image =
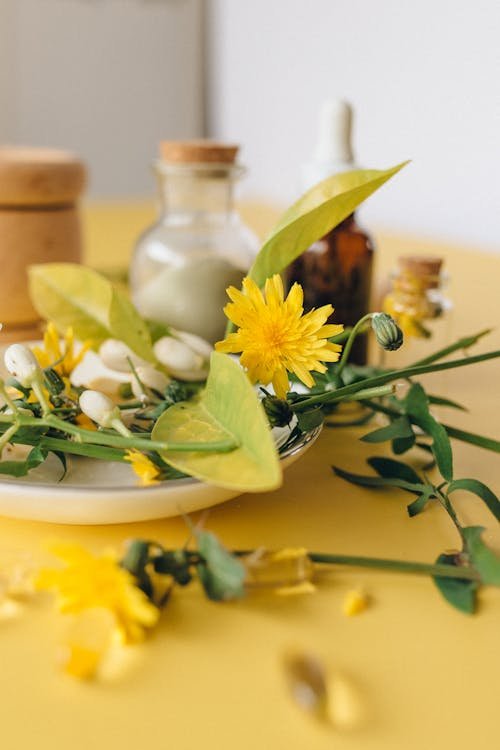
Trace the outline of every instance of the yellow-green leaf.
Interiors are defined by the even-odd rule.
[[[154,361],[150,335],[147,327],[129,300],[114,288],[110,282],[98,273],[81,265],[66,263],[52,263],[30,266],[29,271],[30,294],[35,309],[43,318],[53,321],[61,334],[68,326],[72,327],[77,338],[81,340],[91,339],[95,348],[107,338],[117,338],[124,342],[138,355],[147,360]]]
[[[330,231],[347,217],[367,198],[409,162],[405,162],[386,170],[355,170],[334,175],[321,182],[308,191],[286,211],[262,247],[248,275],[260,286],[264,285],[266,279],[274,274],[279,273],[312,244]]]
[[[207,385],[198,401],[182,402],[170,407],[158,420],[153,431],[153,440],[168,442],[210,442],[233,437],[239,447],[230,452],[222,453],[165,451],[161,454],[163,459],[176,468],[203,481],[223,487],[245,491],[259,492],[275,489],[281,484],[282,474],[277,451],[266,416],[256,393],[247,376],[237,363],[225,354],[213,353]]]

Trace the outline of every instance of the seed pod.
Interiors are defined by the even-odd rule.
[[[5,350],[4,358],[5,366],[9,373],[15,377],[23,387],[29,388],[36,379],[40,377],[41,371],[38,363],[33,353],[27,346],[20,344],[13,344]]]
[[[199,354],[192,350],[187,344],[172,337],[165,336],[159,339],[154,346],[154,353],[158,360],[165,366],[169,373],[178,378],[185,380],[195,381],[204,379],[207,373],[204,367],[204,358]]]
[[[95,422],[102,427],[111,427],[114,421],[121,418],[119,409],[108,396],[98,391],[90,390],[86,390],[81,395],[79,401],[80,407],[83,413]]]
[[[99,355],[104,365],[113,370],[120,372],[130,372],[131,369],[129,359],[135,367],[147,365],[147,362],[134,353],[126,344],[118,340],[110,338],[104,341],[99,348]]]

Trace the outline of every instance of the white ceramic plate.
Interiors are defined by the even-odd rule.
[[[0,481],[0,515],[16,518],[66,524],[111,524],[143,521],[174,516],[206,508],[238,496],[238,491],[216,487],[191,478],[172,480],[148,487],[137,486],[136,478],[129,465],[80,457],[68,457],[68,471],[63,481],[58,481],[61,474],[61,465],[55,457],[50,455],[44,464],[31,471],[27,477],[17,478],[2,477]],[[282,452],[281,459],[284,469],[299,458],[318,437],[321,427],[302,436]],[[290,433],[287,428],[273,430],[278,447],[285,444]]]

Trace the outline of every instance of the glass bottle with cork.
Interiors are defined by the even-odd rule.
[[[352,326],[369,311],[372,276],[374,247],[371,237],[359,226],[354,212],[293,262],[286,273],[289,286],[298,281],[304,288],[304,306],[306,310],[330,303],[335,307],[334,322],[341,322],[346,326]],[[318,142],[312,160],[305,164],[303,172],[303,185],[304,191],[333,174],[356,169],[352,147],[352,108],[347,102],[340,100],[326,100],[321,110]],[[352,350],[351,361],[360,364],[365,364],[367,356],[367,338],[364,334],[357,337]]]
[[[226,323],[223,308],[227,300],[226,289],[230,284],[239,287],[255,256],[259,243],[252,231],[243,224],[233,205],[234,184],[246,171],[236,160],[238,145],[201,141],[167,141],[160,144],[161,157],[154,165],[159,185],[161,212],[158,222],[139,237],[130,268],[130,281],[134,304],[145,318],[198,335],[212,343],[223,337]]]
[[[388,366],[392,369],[404,367],[427,357],[431,353],[447,346],[451,339],[451,323],[452,303],[446,294],[446,289],[449,280],[447,275],[443,270],[443,261],[441,257],[411,255],[399,257],[396,269],[390,275],[390,286],[382,302],[382,309],[396,320],[404,335],[404,345],[395,352],[391,352],[381,364]]]

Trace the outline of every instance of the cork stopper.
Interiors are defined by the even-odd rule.
[[[162,141],[160,144],[160,153],[162,160],[169,163],[182,164],[203,164],[207,163],[218,164],[234,164],[239,148],[237,144],[230,144],[207,140],[190,140],[188,141]]]
[[[435,287],[439,286],[439,279],[443,263],[443,259],[432,255],[403,255],[398,258],[398,264],[402,273],[405,273],[419,279],[426,279],[428,287]]]
[[[86,170],[81,160],[72,153],[56,149],[14,146],[0,146],[0,207],[66,206],[74,204],[84,189],[86,181]]]

